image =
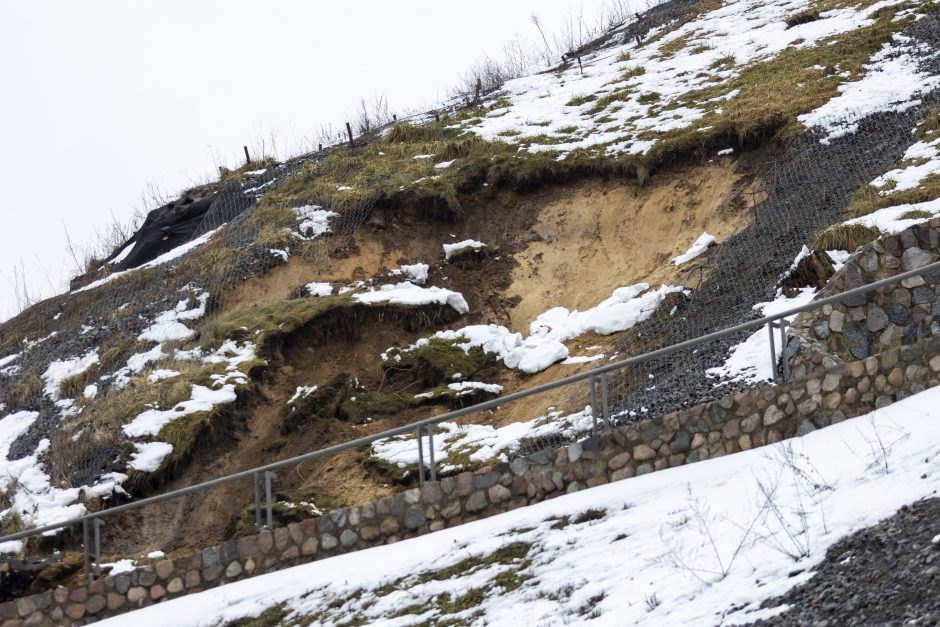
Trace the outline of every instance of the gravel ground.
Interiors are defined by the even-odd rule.
[[[787,611],[771,619],[753,623],[760,626],[911,625],[940,625],[940,498],[933,498],[903,508],[894,516],[844,539],[831,547],[812,579],[782,596],[765,603],[765,607],[791,606]]]

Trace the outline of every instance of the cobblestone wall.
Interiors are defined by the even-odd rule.
[[[928,336],[940,334],[940,271],[932,271],[868,294],[849,297],[838,305],[798,316],[791,332],[821,357],[826,354],[843,359],[861,359],[881,352],[888,348],[911,344]],[[830,281],[822,295],[829,296],[932,263],[940,257],[940,219],[932,219],[927,224],[910,227],[898,234],[881,238],[861,249]],[[804,358],[814,359],[806,352]]]
[[[846,363],[830,359],[825,364],[802,364],[807,374],[795,382],[728,396],[718,401],[602,433],[599,437],[471,472],[465,472],[359,506],[334,510],[320,517],[229,541],[190,556],[165,559],[81,587],[59,589],[0,605],[0,626],[82,624],[215,586],[323,558],[405,539],[469,522],[568,493],[664,469],[753,448],[807,432],[883,406],[939,383],[940,337],[930,337],[908,346],[891,348],[878,355]]]

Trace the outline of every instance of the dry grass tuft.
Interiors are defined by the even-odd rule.
[[[871,242],[882,235],[879,229],[858,224],[838,224],[822,230],[815,234],[812,241],[814,250],[841,250],[854,251],[859,247]]]

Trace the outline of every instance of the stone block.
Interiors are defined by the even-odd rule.
[[[298,545],[302,543],[304,536],[302,529],[299,523],[296,522],[288,523],[287,530],[290,541],[294,544]]]
[[[468,497],[465,507],[466,511],[470,513],[475,513],[483,510],[488,505],[484,491],[476,491]]]
[[[123,606],[125,602],[125,598],[123,595],[113,592],[109,592],[107,595],[107,608],[112,611],[119,609]]]
[[[312,537],[305,540],[301,547],[301,551],[302,555],[307,556],[311,556],[316,555],[318,548],[318,543],[317,539]]]
[[[631,466],[627,466],[611,473],[611,481],[618,481],[629,478],[635,476],[635,470]]]
[[[185,585],[187,589],[197,588],[201,583],[201,573],[197,570],[194,569],[187,572],[185,576]]]
[[[175,577],[168,583],[167,588],[167,592],[171,594],[177,594],[185,590],[184,580],[180,577]]]
[[[328,551],[333,549],[337,547],[339,543],[338,539],[334,535],[330,534],[323,534],[321,537],[321,545],[324,550]]]
[[[170,577],[174,570],[174,562],[171,560],[161,560],[156,563],[154,568],[157,575],[162,581]]]
[[[617,470],[624,467],[630,462],[631,458],[631,454],[628,452],[624,452],[615,456],[608,461],[607,465],[608,469],[613,470]]]
[[[225,574],[226,578],[231,579],[235,578],[242,574],[243,568],[240,562],[236,560],[229,563],[225,570]]]
[[[649,446],[645,444],[641,444],[634,447],[633,454],[634,459],[641,462],[651,460],[656,457],[656,452]]]
[[[314,518],[303,519],[300,523],[301,528],[305,536],[310,537],[316,535],[318,519]]]
[[[500,503],[507,500],[511,497],[511,492],[505,487],[499,484],[489,487],[488,494],[490,502],[494,504]]]
[[[65,614],[70,618],[74,620],[80,620],[84,617],[86,613],[86,609],[84,603],[72,603],[67,606],[65,610]]]
[[[345,529],[340,535],[339,541],[342,547],[347,549],[353,546],[357,543],[359,538],[357,533],[351,529]]]
[[[426,523],[426,517],[424,511],[420,508],[412,508],[405,514],[404,524],[407,529],[417,529]]]
[[[203,581],[211,582],[219,578],[223,572],[223,568],[221,564],[215,564],[208,567],[204,567],[202,571],[202,577]]]
[[[380,526],[380,530],[383,535],[387,535],[394,534],[398,533],[400,526],[398,519],[388,516],[382,520]]]
[[[274,529],[274,541],[275,549],[279,551],[285,548],[289,539],[289,534],[286,527],[278,527]],[[233,550],[232,555],[233,559],[237,559],[237,550]],[[229,560],[227,561],[223,561],[223,564],[227,564]]]
[[[161,585],[158,584],[151,587],[150,592],[150,596],[153,601],[158,601],[166,596],[167,592],[165,588]]]
[[[126,596],[128,601],[131,603],[139,603],[147,597],[148,592],[146,588],[141,586],[137,586],[129,589]]]
[[[473,473],[466,471],[457,475],[456,479],[457,485],[457,492],[459,496],[469,496],[473,491]]]

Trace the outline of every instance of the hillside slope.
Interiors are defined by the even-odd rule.
[[[860,245],[940,214],[940,112],[940,5],[934,1],[673,0],[610,33],[561,67],[508,83],[485,98],[394,125],[348,149],[337,147],[282,163],[251,163],[183,196],[214,199],[190,240],[133,270],[95,262],[70,292],[36,305],[0,327],[0,518],[4,532],[45,524],[164,489],[176,488],[358,437],[580,371],[616,357],[642,352],[732,325],[795,296],[809,299],[825,280],[781,287],[807,244],[841,262]],[[400,452],[415,443],[395,441],[305,466],[276,480],[279,522],[375,498],[416,482],[416,459]],[[754,338],[736,337],[612,382],[618,421],[671,411],[774,376],[753,362],[731,368],[728,354]],[[546,442],[560,443],[583,434],[587,389],[557,392],[469,421],[481,439],[466,438],[463,424],[439,444],[445,472],[484,465]],[[117,556],[200,547],[250,528],[251,488],[240,485],[123,517],[104,529],[106,552]],[[52,547],[75,548],[75,539],[63,534],[31,547],[12,542],[3,551],[45,555]],[[130,245],[114,251],[118,263],[131,252]]]

